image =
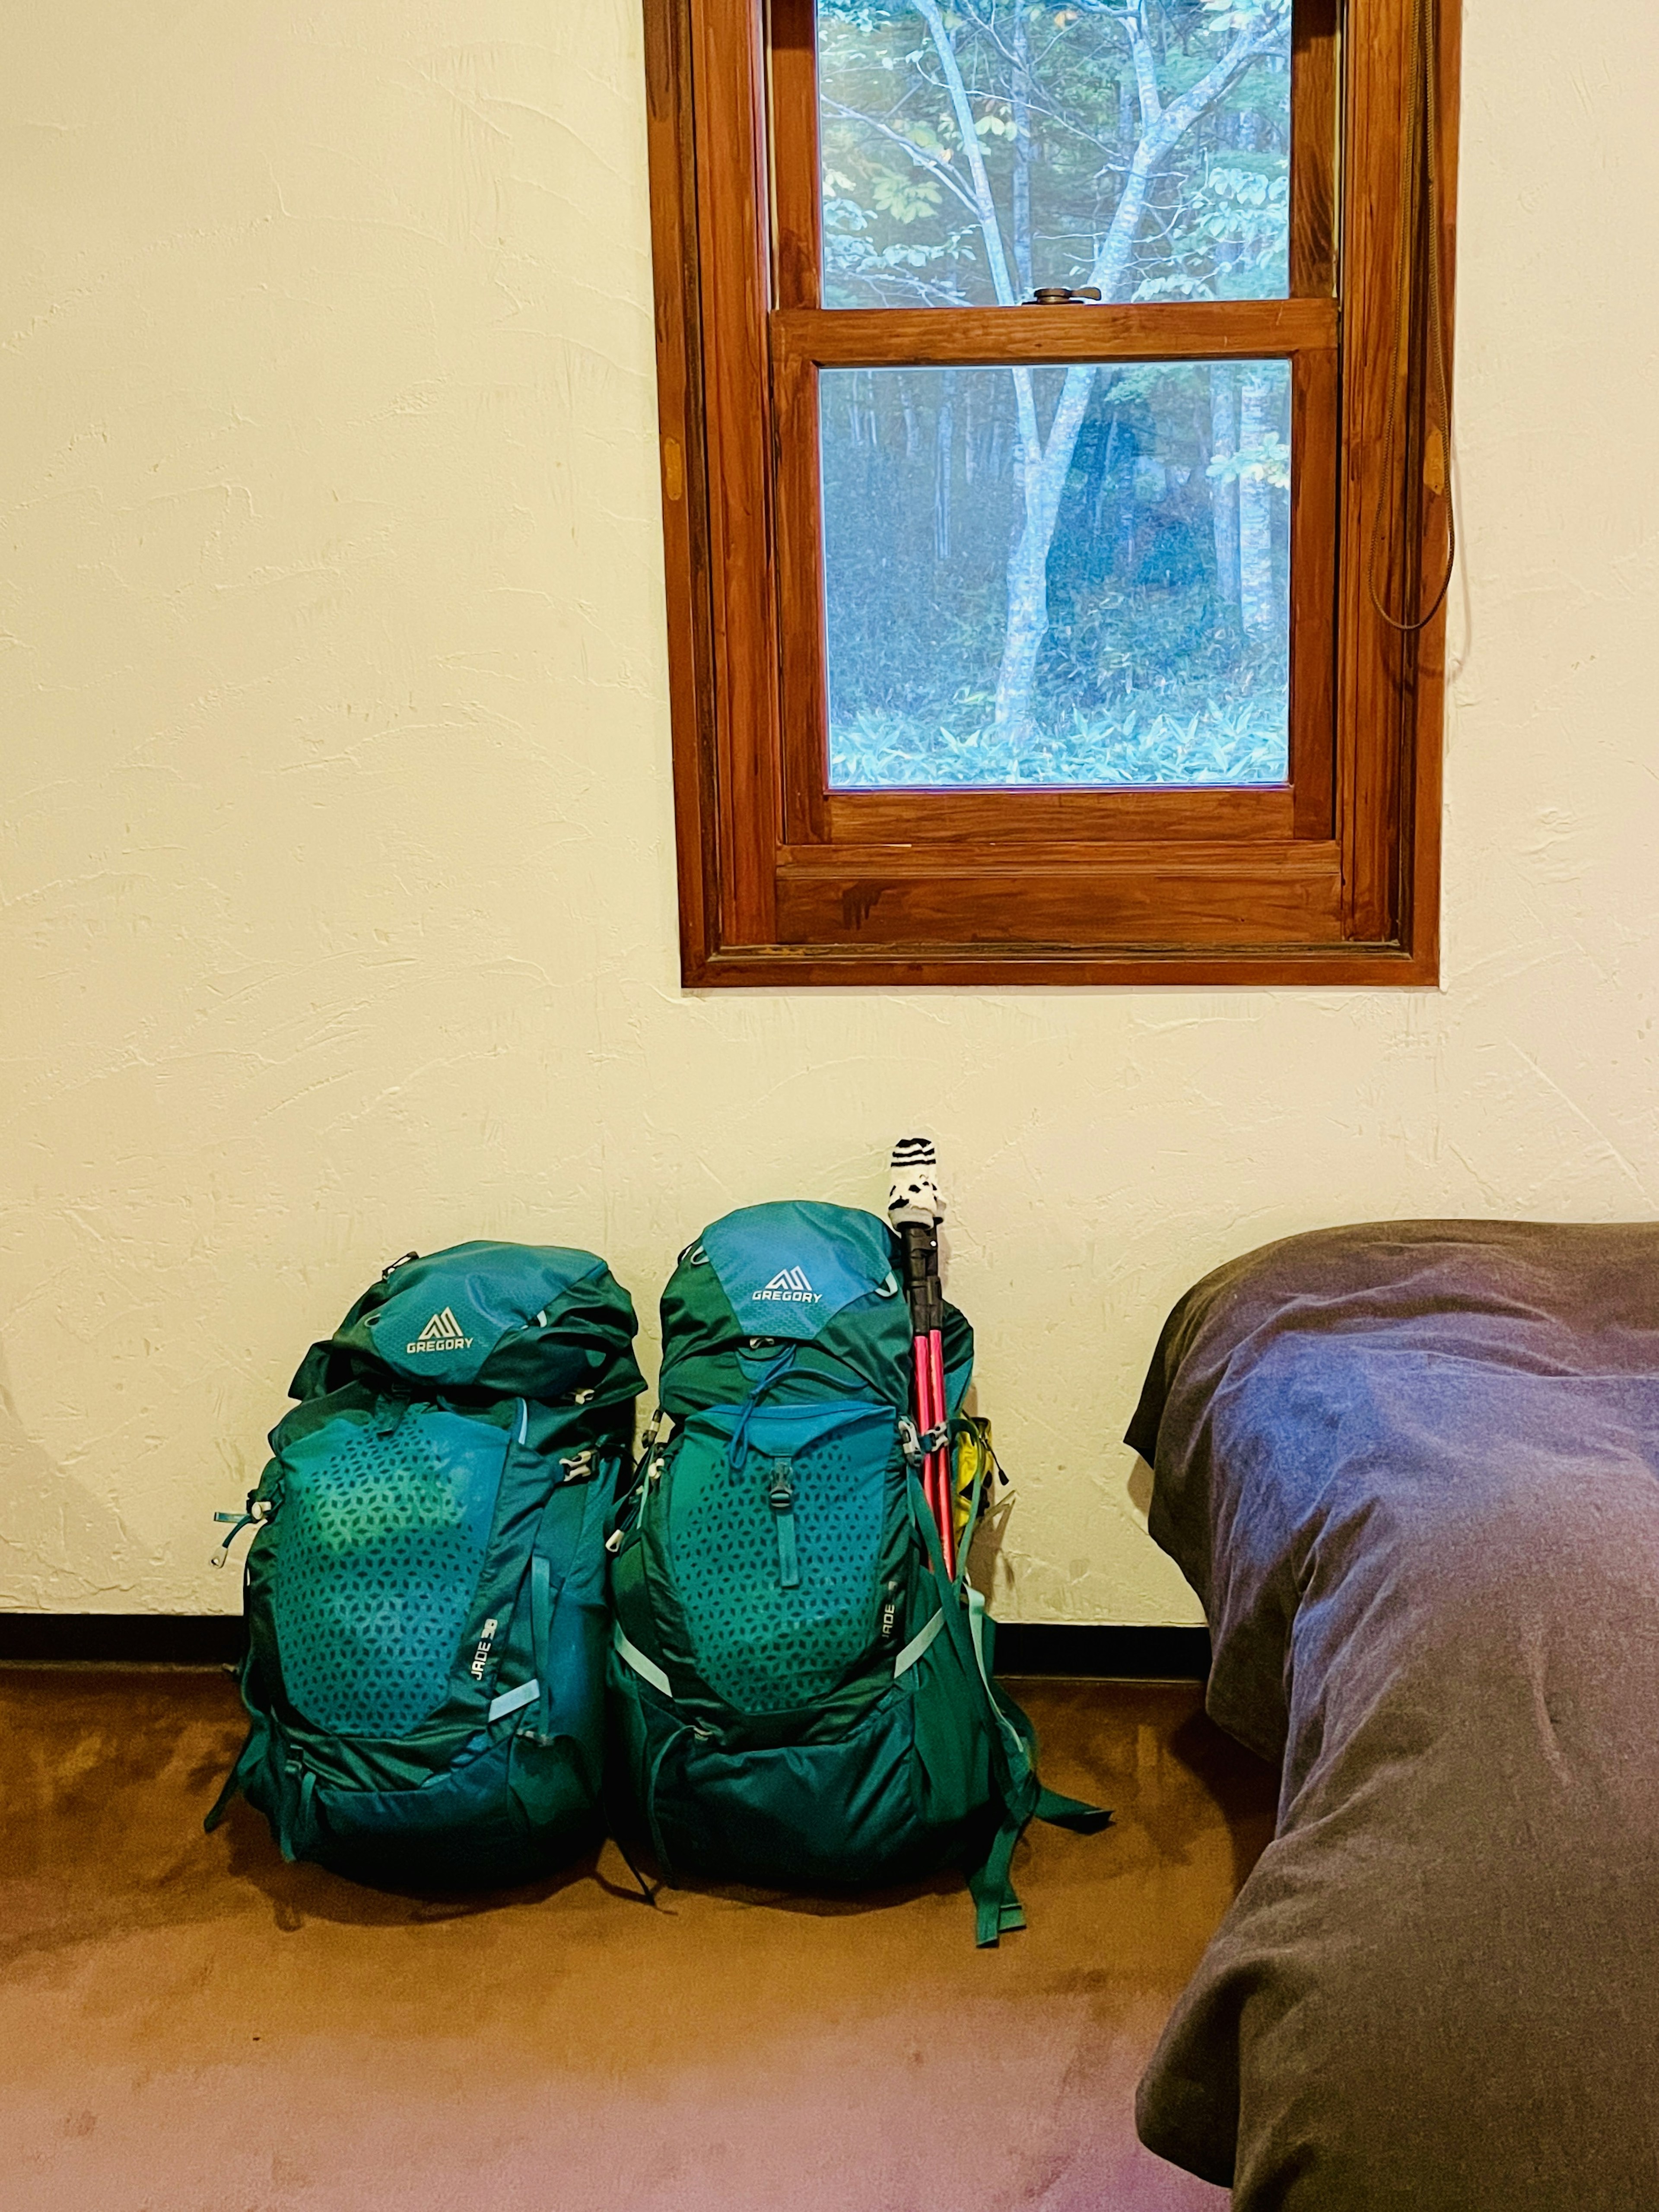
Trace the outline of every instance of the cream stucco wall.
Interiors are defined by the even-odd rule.
[[[234,1607],[236,1588],[207,1569],[212,1510],[240,1499],[297,1355],[389,1255],[476,1233],[597,1245],[635,1291],[647,1320],[678,1245],[730,1205],[795,1192],[879,1205],[891,1136],[915,1126],[939,1137],[956,1200],[951,1282],[982,1333],[981,1391],[1020,1486],[1004,1569],[1009,1616],[1131,1622],[1195,1619],[1191,1596],[1146,1540],[1120,1432],[1163,1311],[1187,1283],[1227,1255],[1297,1227],[1399,1212],[1645,1216],[1659,1188],[1655,693],[1659,313],[1646,229],[1659,192],[1659,39],[1638,0],[1561,15],[1540,0],[1468,0],[1459,401],[1464,550],[1448,777],[1445,988],[1438,994],[1087,992],[684,995],[677,985],[637,0],[65,0],[9,12],[0,80],[3,648],[4,1164],[0,1237],[0,1606],[130,1610]]]

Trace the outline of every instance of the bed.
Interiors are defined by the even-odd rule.
[[[1218,1723],[1282,1771],[1277,1829],[1179,2002],[1139,2087],[1138,2127],[1153,2152],[1232,2191],[1243,2212],[1659,2212],[1659,1228],[1409,1221],[1298,1236],[1223,1267],[1183,1297],[1165,1325],[1127,1440],[1155,1468],[1150,1527],[1204,1602],[1214,1647],[1206,1702]]]

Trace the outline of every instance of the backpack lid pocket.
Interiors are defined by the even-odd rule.
[[[401,1260],[356,1303],[333,1335],[312,1347],[294,1380],[291,1395],[302,1400],[331,1394],[349,1377],[389,1378],[426,1396],[477,1391],[548,1401],[620,1406],[644,1387],[630,1350],[636,1326],[631,1302],[597,1255],[572,1248],[519,1245],[477,1240],[434,1254]]]
[[[875,1292],[890,1297],[896,1290],[890,1233],[884,1221],[857,1210],[805,1201],[782,1201],[745,1208],[725,1217],[705,1231],[699,1249],[714,1271],[738,1325],[753,1335],[804,1340],[814,1338],[845,1307]]]

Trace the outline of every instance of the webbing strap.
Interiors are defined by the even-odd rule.
[[[552,1612],[551,1564],[539,1550],[532,1554],[531,1589],[532,1645],[541,1668],[540,1709],[538,1733],[545,1742],[552,1737],[552,1687],[550,1668]]]
[[[945,1627],[945,1613],[941,1606],[924,1626],[901,1650],[895,1659],[893,1669],[894,1679],[899,1679],[919,1662]]]
[[[976,1909],[975,1942],[979,1948],[995,1947],[1001,1933],[1024,1928],[1024,1912],[1010,1879],[1012,1855],[1024,1822],[1011,1814],[1000,1830],[982,1865],[969,1874],[969,1885]]]
[[[665,1880],[672,1880],[672,1866],[663,1837],[656,1804],[658,1785],[662,1765],[669,1752],[675,1746],[679,1731],[671,1730],[665,1734],[652,1761],[646,1789],[645,1807],[650,1835],[660,1872]]]
[[[1032,1808],[1035,1816],[1048,1824],[1061,1826],[1080,1833],[1097,1833],[1111,1823],[1111,1812],[1039,1786]],[[969,1587],[970,1626],[975,1653],[989,1702],[1011,1743],[1016,1746],[1027,1774],[1035,1778],[1030,1761],[1030,1748],[996,1697],[986,1666],[983,1645],[984,1600],[979,1590]]]
[[[1041,1788],[1035,1808],[1035,1816],[1044,1822],[1084,1834],[1098,1833],[1111,1824],[1113,1816],[1109,1810]]]
[[[533,1679],[495,1697],[488,1707],[487,1720],[492,1722],[517,1711],[537,1699],[541,1694],[540,1680]]]
[[[1003,1709],[994,1693],[986,1661],[984,1647],[984,1624],[986,1604],[982,1593],[970,1583],[967,1589],[972,1647],[988,1702],[1002,1730],[1016,1772],[1030,1771],[1030,1758],[1026,1743]]]
[[[775,1514],[779,1566],[780,1587],[785,1589],[799,1589],[800,1581],[795,1523],[793,1510],[785,1510]]]
[[[970,1653],[997,1729],[997,1763],[1004,1770],[996,1784],[1004,1802],[1005,1817],[982,1864],[968,1876],[976,1910],[976,1942],[982,1946],[995,1945],[1000,1934],[1024,1926],[1024,1915],[1010,1877],[1013,1854],[1026,1822],[1035,1812],[1065,1826],[1088,1832],[1109,1824],[1109,1814],[1042,1790],[1032,1766],[1031,1747],[996,1695],[985,1651],[985,1603],[982,1595],[963,1577],[956,1587],[945,1572],[937,1527],[914,1473],[908,1482],[913,1518],[938,1586],[950,1604],[959,1594],[967,1596],[967,1619],[952,1605],[945,1623],[965,1668]]]
[[[240,1757],[232,1767],[214,1803],[204,1820],[204,1830],[210,1833],[217,1827],[233,1800],[240,1790],[242,1778]]]
[[[243,1705],[250,1717],[250,1732],[213,1806],[204,1822],[204,1830],[210,1832],[219,1825],[234,1798],[244,1788],[246,1778],[266,1757],[270,1733],[270,1723],[264,1711],[249,1694],[252,1661],[251,1652],[237,1668],[237,1680]]]
[[[613,1624],[613,1647],[620,1658],[634,1671],[664,1696],[672,1698],[671,1680],[664,1669],[631,1643],[619,1623]]]
[[[287,1789],[283,1789],[279,1802],[277,1841],[284,1862],[292,1863],[301,1855],[302,1848],[313,1840],[313,1806],[316,1788],[316,1777],[309,1767],[301,1768],[296,1804],[291,1802]]]

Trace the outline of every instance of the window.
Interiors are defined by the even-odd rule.
[[[646,0],[684,975],[688,983],[1427,982],[1435,978],[1443,609],[1451,529],[1446,458],[1455,0]]]

